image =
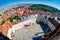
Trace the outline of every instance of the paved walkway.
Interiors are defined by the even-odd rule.
[[[37,33],[43,32],[43,31],[40,26],[41,25],[39,25],[35,23],[34,25],[29,25],[31,26],[26,27],[16,30],[14,34],[16,35],[13,37],[13,40],[32,40],[33,36],[34,38]],[[42,33],[38,35],[40,35],[40,36],[44,34],[45,33]]]

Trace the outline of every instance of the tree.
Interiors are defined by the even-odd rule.
[[[17,14],[16,16],[15,14],[14,19],[18,20],[19,18]]]
[[[2,20],[1,24],[2,26],[5,22],[5,20]]]
[[[13,22],[13,17],[10,17],[8,20],[11,22]]]

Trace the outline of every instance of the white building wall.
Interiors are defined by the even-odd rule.
[[[13,28],[9,28],[7,36],[8,38],[13,39],[11,37],[12,29]]]

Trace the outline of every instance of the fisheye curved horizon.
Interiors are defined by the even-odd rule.
[[[30,0],[25,0],[27,1],[23,0],[9,0],[11,1],[7,0],[6,1],[4,0],[0,0],[0,9],[2,9],[9,6],[19,4],[41,4],[48,5],[54,7],[58,9],[60,9],[59,3],[60,3],[59,1],[49,0],[45,0],[47,1],[43,0],[32,0],[34,1]]]
[[[55,40],[59,39],[58,40],[60,39],[60,5],[59,7],[60,3],[58,0],[0,0],[0,40],[52,40],[57,39]]]

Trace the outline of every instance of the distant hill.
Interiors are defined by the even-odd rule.
[[[23,7],[29,7],[29,10],[38,10],[45,11],[49,11],[49,12],[58,14],[60,17],[60,10],[56,8],[46,5],[40,4],[15,4],[17,5],[12,5],[5,8],[1,10],[0,11],[4,11],[9,10],[13,8],[17,8],[16,9]]]
[[[58,9],[47,5],[39,4],[34,4],[28,8],[30,9],[28,10],[39,10],[44,11],[48,11],[52,13],[58,13],[56,14],[60,15],[60,10],[58,10]]]

